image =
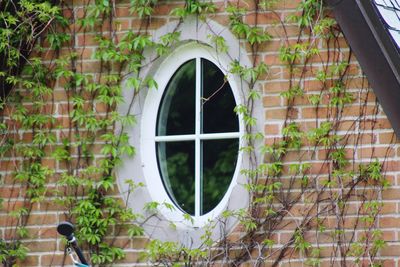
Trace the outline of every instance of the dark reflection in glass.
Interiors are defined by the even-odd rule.
[[[165,90],[158,113],[157,126],[157,136],[171,135],[194,134],[195,130],[195,99],[196,77],[196,60],[194,59],[182,65],[175,73],[169,82]]]
[[[239,143],[238,139],[227,139],[223,140],[211,140],[203,141],[202,146],[203,155],[202,156],[202,172],[203,176],[202,181],[202,214],[208,213],[217,206],[224,196],[231,182],[236,167],[237,159],[237,152],[239,148]]]
[[[202,133],[234,132],[239,132],[239,125],[238,118],[234,111],[236,104],[231,88],[222,71],[214,64],[206,59],[202,59]]]
[[[164,185],[170,197],[178,207],[189,214],[194,216],[195,202],[195,179],[194,175],[195,171],[195,144],[193,141],[189,142],[185,142],[163,142],[157,143],[157,152],[159,168]]]

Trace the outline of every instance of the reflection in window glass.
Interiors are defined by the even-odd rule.
[[[166,88],[158,111],[157,126],[157,139],[156,143],[158,164],[162,180],[170,198],[182,211],[194,216],[201,216],[213,210],[223,198],[231,183],[236,168],[239,146],[239,121],[234,109],[236,105],[234,96],[231,87],[225,77],[224,73],[213,63],[205,59],[197,58],[183,64],[173,75]]]
[[[205,133],[230,132],[238,132],[238,118],[234,111],[236,105],[233,93],[229,84],[221,70],[214,64],[208,60],[202,59],[202,113],[203,117],[202,126],[203,124],[202,132]]]
[[[203,141],[202,152],[203,150],[202,166],[203,170],[202,187],[202,214],[209,212],[222,200],[229,186],[234,173],[237,160],[237,152],[239,148],[238,139],[228,139],[226,140],[217,140]]]
[[[164,185],[166,188],[169,195],[175,204],[183,210],[192,215],[194,215],[195,185],[194,172],[195,174],[194,161],[195,155],[194,142],[161,142],[157,144],[157,150],[159,167],[163,180]]]
[[[190,60],[181,66],[176,72],[168,84],[163,97],[159,111],[157,129],[158,136],[160,135],[194,134],[195,124],[195,78],[196,60]]]
[[[372,1],[375,5],[383,23],[386,29],[389,33],[393,39],[399,50],[400,48],[400,0],[375,0]]]

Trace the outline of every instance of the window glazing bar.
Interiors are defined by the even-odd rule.
[[[177,141],[175,142],[182,141],[194,141],[197,137],[201,140],[209,140],[228,139],[232,139],[241,137],[239,132],[228,132],[226,133],[212,133],[208,134],[190,135],[178,135],[160,136],[156,136],[155,139],[156,142],[172,142]]]
[[[241,137],[239,132],[228,132],[226,133],[218,133],[202,134],[199,136],[201,140],[209,140],[228,139],[232,139]]]
[[[156,136],[155,139],[156,142],[170,142],[187,141],[193,141],[196,139],[196,135],[192,134],[194,135],[179,135],[161,136]]]
[[[195,112],[196,116],[195,121],[195,133],[196,137],[195,142],[195,217],[200,216],[201,206],[201,143],[200,139],[201,127],[201,72],[201,58],[197,57],[196,60],[196,90],[195,99],[196,103],[195,108]]]

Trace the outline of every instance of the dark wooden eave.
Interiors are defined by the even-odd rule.
[[[373,3],[369,0],[326,0],[327,4],[332,8],[334,15],[342,30],[360,65],[373,89],[397,136],[400,138],[400,56],[398,48],[387,31]]]

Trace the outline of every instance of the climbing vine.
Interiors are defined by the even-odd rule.
[[[2,182],[8,193],[0,202],[7,215],[0,217],[4,230],[0,239],[0,260],[4,266],[23,266],[29,250],[25,240],[37,237],[28,226],[33,221],[43,225],[46,219],[72,220],[77,225],[77,236],[90,257],[93,266],[107,266],[124,259],[127,252],[119,237],[138,242],[146,235],[143,228],[149,217],[156,216],[161,205],[170,210],[175,208],[165,203],[148,202],[143,212],[136,212],[128,207],[128,200],[118,197],[115,169],[127,158],[136,156],[125,128],[138,127],[136,118],[129,110],[125,115],[118,112],[117,107],[125,103],[131,106],[144,90],[157,90],[158,86],[154,77],[143,77],[142,72],[148,51],[154,52],[149,64],[170,53],[172,48],[180,42],[180,27],[189,17],[206,26],[223,11],[226,25],[239,41],[243,52],[250,54],[251,66],[233,59],[228,72],[240,78],[246,97],[245,102],[235,108],[246,128],[241,149],[248,157],[250,164],[240,171],[247,179],[246,187],[251,201],[247,209],[225,210],[219,219],[222,226],[230,217],[238,220],[237,234],[224,229],[221,239],[213,240],[212,232],[218,223],[212,222],[206,228],[199,247],[188,247],[178,243],[151,240],[138,260],[164,266],[211,266],[217,263],[229,266],[239,266],[247,262],[254,266],[277,265],[284,261],[303,259],[308,266],[319,266],[323,261],[344,266],[352,262],[380,266],[381,262],[377,256],[385,244],[377,223],[382,204],[381,192],[390,185],[384,173],[383,165],[391,148],[387,149],[383,160],[378,160],[372,151],[368,161],[355,161],[356,149],[365,141],[360,130],[362,125],[370,124],[373,132],[380,108],[368,102],[370,94],[364,78],[361,90],[351,88],[354,64],[351,51],[342,49],[340,44],[341,32],[321,0],[303,0],[289,17],[278,12],[282,1],[229,1],[223,4],[210,1],[187,0],[168,11],[168,17],[178,21],[177,26],[156,40],[152,35],[158,11],[169,6],[168,1],[146,0],[131,0],[128,7],[114,0],[79,2],[69,1],[53,2],[36,0],[12,2],[1,6],[0,52],[4,60],[0,74],[1,82],[13,90],[0,106],[2,111],[0,152],[7,167],[2,169]],[[279,98],[284,105],[278,105],[283,113],[276,135],[256,131],[257,117],[253,114],[263,98]],[[229,44],[218,32],[209,36],[210,43],[217,53],[229,55]],[[282,40],[274,55],[279,63],[269,64],[267,58],[269,54],[262,51],[278,38]],[[281,93],[269,92],[273,75],[281,75],[285,89]],[[130,177],[127,196],[133,195],[145,185]],[[135,20],[135,27],[128,26],[118,13],[126,9]],[[348,110],[355,107],[359,110],[353,122],[343,121]],[[275,17],[273,27],[267,27],[259,22],[269,16]],[[133,91],[131,100],[123,97],[124,87]],[[305,119],[306,111],[312,114],[309,120],[301,120],[300,111]],[[50,212],[55,205],[58,213]],[[65,253],[61,265],[67,262]]]

